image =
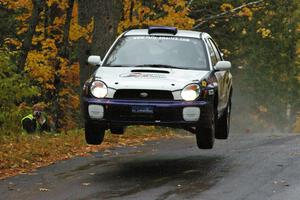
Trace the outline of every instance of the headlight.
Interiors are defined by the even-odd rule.
[[[99,81],[94,81],[91,85],[90,90],[93,96],[97,98],[103,98],[107,95],[108,91],[107,87],[103,82]]]
[[[181,94],[182,98],[186,101],[192,101],[198,98],[200,94],[200,86],[196,84],[189,84],[191,85],[187,85],[182,91]]]

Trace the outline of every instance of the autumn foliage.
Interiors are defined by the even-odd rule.
[[[182,29],[188,29],[186,30],[192,29],[195,22],[194,19],[189,17],[190,9],[187,1],[183,0],[173,0],[167,1],[158,0],[150,2],[147,4],[141,1],[137,0],[123,0],[123,18],[119,24],[118,31],[120,33],[125,30],[129,28],[145,28],[145,27],[158,25],[165,26],[171,26],[176,27]]]
[[[43,105],[45,111],[52,114],[52,118],[58,129],[70,129],[77,126],[76,119],[78,118],[79,100],[78,90],[79,84],[79,65],[76,56],[76,41],[82,38],[87,40],[91,40],[90,34],[93,28],[92,22],[88,27],[82,27],[78,25],[78,20],[77,3],[70,5],[68,0],[46,0],[38,16],[38,22],[35,28],[35,32],[31,42],[31,47],[27,54],[26,63],[24,67],[24,71],[31,80],[32,85],[35,85],[38,90],[36,97],[35,102]],[[33,1],[29,0],[20,0],[16,1],[4,0],[0,0],[1,4],[7,7],[7,9],[15,10],[17,14],[16,19],[19,25],[16,30],[17,38],[6,38],[5,43],[12,49],[18,50],[22,48],[23,40],[27,33],[32,12],[33,12]],[[71,19],[66,19],[68,9],[72,9],[72,14]],[[65,28],[67,20],[70,20],[70,27]],[[64,37],[67,37],[67,43],[64,43]],[[66,30],[70,33],[66,36]]]
[[[0,23],[0,69],[1,85],[0,128],[6,130],[14,126],[18,128],[20,119],[36,104],[44,108],[59,131],[71,129],[79,125],[80,85],[84,81],[80,75],[83,71],[85,56],[79,54],[81,48],[80,43],[83,39],[87,44],[89,50],[109,46],[114,39],[110,31],[114,30],[119,33],[132,28],[144,28],[154,25],[174,26],[181,29],[185,29],[209,32],[218,41],[226,59],[233,60],[233,72],[239,89],[247,92],[238,104],[250,120],[256,124],[264,124],[265,127],[282,122],[290,128],[299,131],[300,118],[298,113],[300,104],[295,98],[299,92],[295,91],[299,84],[299,43],[297,47],[294,41],[299,41],[299,28],[295,32],[295,25],[297,21],[299,26],[299,11],[295,11],[300,2],[293,0],[289,1],[279,0],[272,3],[260,0],[254,1],[220,1],[154,0],[150,1],[132,0],[117,1],[120,8],[120,19],[111,16],[112,10],[103,10],[103,13],[95,13],[94,5],[100,5],[94,0],[85,1],[71,0],[0,0],[0,15],[3,19]],[[106,24],[109,29],[103,38],[108,38],[105,45],[97,43],[94,33],[99,33],[95,27],[96,20],[98,29],[100,23]],[[79,5],[88,7],[87,11],[92,13],[80,13]],[[289,105],[293,109],[290,118],[286,116],[286,109]],[[249,112],[245,109],[243,101],[251,99],[257,97],[248,103]],[[87,15],[88,20],[81,22],[80,18],[83,14]],[[269,101],[265,101],[263,95],[270,92]],[[112,5],[103,3],[103,9]],[[285,88],[289,88],[288,95],[284,94]],[[237,117],[237,121],[245,117]],[[101,53],[107,51],[101,48]],[[244,70],[239,72],[238,67]],[[110,22],[115,19],[117,23]],[[118,26],[112,28],[114,24]]]

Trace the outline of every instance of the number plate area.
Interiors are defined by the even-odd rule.
[[[131,109],[132,113],[137,114],[154,114],[154,107],[152,106],[132,106]]]

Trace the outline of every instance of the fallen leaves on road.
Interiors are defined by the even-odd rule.
[[[166,139],[176,136],[170,129],[164,129],[152,127],[130,127],[124,135],[116,135],[106,134],[104,144],[97,146],[90,146],[85,143],[83,131],[75,131],[59,134],[24,135],[0,136],[0,179],[1,179],[23,173],[28,173],[33,172],[34,169],[52,164],[59,160],[65,160],[75,156],[90,156],[92,152],[104,151],[106,156],[110,156],[112,154],[109,148],[113,147],[132,146],[143,145],[144,142],[149,141],[162,139]]]
[[[82,183],[83,186],[89,186],[91,184],[89,183]]]
[[[40,188],[39,190],[42,192],[48,192],[50,190],[46,188]]]

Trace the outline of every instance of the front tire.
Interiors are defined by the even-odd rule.
[[[230,98],[227,106],[221,118],[219,119],[218,120],[216,128],[216,139],[224,139],[222,140],[228,139],[230,129],[230,125],[231,107],[231,100]]]
[[[94,123],[86,122],[85,125],[85,138],[87,143],[91,145],[100,145],[103,141],[105,133],[105,128],[102,126],[98,124]]]
[[[213,111],[213,116],[211,116],[211,120],[209,121],[207,126],[205,127],[203,127],[201,126],[196,129],[196,137],[197,145],[199,149],[212,149],[214,145],[215,137],[215,114]]]

